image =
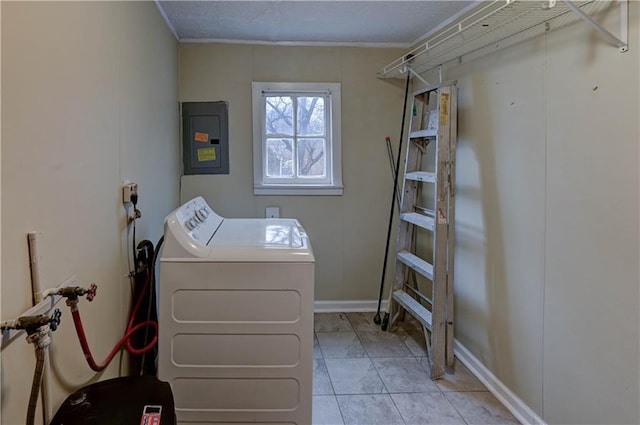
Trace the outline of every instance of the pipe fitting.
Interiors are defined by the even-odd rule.
[[[66,305],[70,307],[71,312],[73,313],[78,311],[78,309],[77,305],[79,300],[78,300],[77,296],[75,297],[70,297],[66,299]]]
[[[28,335],[26,339],[27,339],[28,343],[34,344],[38,349],[43,349],[47,347],[51,344],[51,329],[49,325],[44,325],[39,327],[36,331]]]
[[[8,321],[3,321],[1,325],[0,324],[0,329],[3,333],[5,330],[9,330],[18,329],[18,321],[16,320],[6,320]]]

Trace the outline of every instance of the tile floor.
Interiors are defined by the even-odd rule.
[[[478,424],[520,424],[513,416],[460,362],[456,363],[455,373],[446,375],[443,379],[432,381],[428,374],[425,343],[423,334],[416,322],[405,323],[395,333],[383,332],[373,321],[373,313],[321,313],[315,315],[313,398],[313,425],[367,425]]]

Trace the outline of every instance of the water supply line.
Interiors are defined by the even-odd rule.
[[[38,246],[38,232],[33,231],[28,233],[28,244],[30,263],[30,267],[32,294],[33,307],[43,300],[41,279],[40,276],[40,258]],[[48,347],[43,352],[42,375],[41,385],[42,409],[43,424],[48,424],[51,417],[51,402],[50,398],[51,390],[51,379],[49,355]]]
[[[45,365],[48,354],[48,350],[51,340],[48,335],[49,331],[49,326],[41,327],[41,332],[31,335],[28,338],[29,343],[34,343],[36,358],[36,363],[28,407],[27,420],[27,424],[30,425],[34,423],[36,406],[37,406],[38,394],[40,386],[43,382],[45,371]],[[43,409],[45,403],[43,398]]]
[[[67,298],[66,303],[70,308],[74,324],[79,341],[86,360],[91,369],[97,372],[104,370],[110,363],[124,345],[131,354],[138,355],[143,354],[151,350],[157,342],[158,336],[158,327],[156,322],[150,320],[134,325],[135,316],[139,308],[144,295],[149,286],[150,279],[148,278],[132,312],[127,328],[124,335],[113,348],[104,361],[99,364],[96,362],[90,349],[79,311],[77,306],[80,296],[86,295],[87,301],[92,301],[96,294],[97,286],[93,283],[89,289],[77,287],[69,287],[45,291],[45,295],[60,295]],[[137,348],[132,345],[130,339],[136,332],[147,327],[154,327],[155,335],[151,342],[142,348]]]
[[[42,289],[40,275],[38,242],[38,232],[28,232],[28,244],[30,263],[30,269],[32,292],[32,304],[35,305],[39,303],[43,298],[41,293]]]
[[[51,332],[56,330],[60,322],[61,313],[59,309],[56,309],[51,317],[45,315],[31,316],[24,316],[15,320],[3,322],[0,326],[1,331],[11,329],[27,331],[27,341],[35,346],[36,362],[28,406],[27,412],[26,425],[35,425],[35,411],[37,406],[38,396],[44,373],[44,369],[48,356],[48,349],[51,342]]]

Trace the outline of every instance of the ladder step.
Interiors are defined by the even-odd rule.
[[[414,131],[410,133],[410,138],[414,139],[415,138],[431,138],[436,137],[438,132],[437,129],[423,129],[425,130],[420,130]]]
[[[425,327],[430,330],[432,329],[432,314],[423,306],[406,292],[402,290],[397,290],[393,292],[393,299],[398,302],[401,306],[415,318]]]
[[[435,214],[433,210],[418,205],[414,205],[414,208],[418,210],[422,211],[423,214],[433,217]]]
[[[414,270],[423,276],[433,281],[433,266],[415,255],[407,251],[401,251],[397,253],[397,259],[407,266]]]
[[[418,226],[424,229],[428,230],[433,231],[434,227],[434,218],[419,213],[413,212],[408,213],[402,213],[400,216],[401,220]]]
[[[405,177],[407,180],[411,180],[424,182],[435,183],[437,180],[436,173],[419,171],[410,172],[406,173]]]

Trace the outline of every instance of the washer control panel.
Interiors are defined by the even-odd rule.
[[[196,244],[206,245],[220,225],[224,219],[215,213],[208,205],[202,197],[197,197],[180,207],[175,213],[176,218],[182,229]]]

